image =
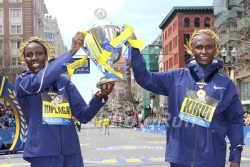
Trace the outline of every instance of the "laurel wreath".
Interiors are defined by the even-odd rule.
[[[18,115],[20,119],[20,139],[22,143],[25,143],[28,130],[27,122],[26,121],[24,117],[23,111],[22,111],[20,106],[18,102],[16,97],[16,93],[15,91],[8,88],[9,96],[12,100],[12,101],[14,104],[17,110]],[[14,118],[17,119],[19,118]]]

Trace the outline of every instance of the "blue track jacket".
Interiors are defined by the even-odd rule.
[[[18,99],[28,124],[28,131],[24,151],[24,158],[33,157],[62,155],[77,154],[81,153],[79,141],[74,125],[51,125],[42,124],[42,99],[41,94],[54,88],[58,94],[62,94],[67,96],[71,109],[72,114],[83,123],[89,122],[96,114],[103,105],[103,103],[95,95],[88,104],[88,106],[72,82],[59,75],[66,72],[66,65],[74,60],[69,52],[67,52],[49,64],[46,68],[41,70],[37,73],[33,73],[28,70],[23,72],[16,77],[15,86]],[[106,96],[104,100],[108,100]]]
[[[187,66],[187,68],[178,69],[165,72],[150,73],[146,68],[146,64],[139,50],[132,48],[131,55],[132,53],[131,63],[135,78],[138,84],[142,86],[145,89],[158,94],[168,96],[167,138],[167,142],[165,159],[169,162],[194,167],[220,167],[225,166],[226,156],[226,144],[225,137],[228,136],[231,145],[230,150],[229,161],[240,163],[243,141],[243,110],[237,90],[234,84],[230,78],[219,72],[223,65],[221,61],[214,60],[214,62],[203,68],[194,61],[190,62]],[[207,84],[204,88],[207,95],[219,101],[218,105],[215,111],[210,127],[208,128],[181,121],[178,116],[180,112],[182,102],[188,90],[198,91],[200,87],[195,83],[202,80],[203,78]]]

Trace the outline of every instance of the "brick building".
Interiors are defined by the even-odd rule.
[[[18,60],[18,49],[22,41],[27,38],[31,36],[36,35],[42,36],[43,34],[44,21],[43,17],[47,7],[44,6],[43,0],[0,0],[0,68],[1,74],[7,76],[12,83],[14,81],[16,74],[23,70],[25,68],[24,65],[20,64]]]
[[[186,61],[191,57],[185,53],[185,49],[184,45],[190,37],[192,33],[195,29],[206,28],[213,28],[214,24],[213,7],[211,6],[190,6],[188,7],[173,7],[172,9],[163,20],[159,26],[162,31],[162,38],[163,56],[162,60],[163,66],[164,71],[177,68],[184,67]]]
[[[32,36],[40,36],[45,38],[49,40],[45,33],[46,32],[53,32],[53,39],[58,41],[54,47],[57,54],[59,50],[63,52],[66,50],[64,45],[62,41],[61,35],[59,29],[55,27],[57,24],[56,20],[48,21],[48,17],[46,20],[46,16],[48,13],[44,0],[0,0],[0,74],[6,76],[12,84],[14,82],[16,75],[25,69],[26,65],[20,63],[18,59],[18,50],[21,43],[27,39]],[[51,29],[48,27],[52,27],[54,31],[47,31]]]

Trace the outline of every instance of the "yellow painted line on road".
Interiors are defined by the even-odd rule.
[[[146,143],[155,144],[160,144],[158,143],[164,144],[167,142],[165,141],[150,141]]]
[[[250,159],[249,158],[241,157],[241,160],[245,161],[249,161]]]
[[[122,148],[127,149],[134,149],[138,147],[136,146],[122,146]]]
[[[137,162],[141,162],[141,160],[137,158],[130,158],[125,161],[132,163]]]
[[[159,162],[165,161],[164,160],[164,158],[149,158],[150,161]]]
[[[101,162],[105,163],[117,163],[117,160],[115,159],[106,159]]]
[[[28,163],[16,163],[14,164],[0,164],[0,167],[15,167],[22,166],[31,165]]]
[[[8,164],[0,164],[0,167],[12,167]]]

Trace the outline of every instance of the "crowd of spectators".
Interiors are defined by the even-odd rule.
[[[16,126],[16,123],[12,108],[7,104],[0,103],[0,129],[2,129],[11,128]]]
[[[115,115],[111,114],[109,117],[112,126],[113,125],[114,127],[133,128],[146,128],[151,125],[161,125],[165,126],[166,122],[166,120],[165,116],[154,117],[150,117],[144,118],[140,116],[140,115],[136,113],[129,115],[127,115],[123,113],[116,113]],[[97,128],[103,124],[101,123],[103,119],[100,117],[96,117],[94,123]]]
[[[250,113],[245,113],[244,116],[244,126],[250,126]]]

